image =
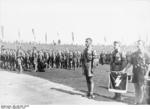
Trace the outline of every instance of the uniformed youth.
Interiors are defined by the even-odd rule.
[[[110,72],[112,73],[116,73],[120,72],[121,73],[125,73],[124,70],[127,64],[126,56],[124,52],[122,50],[121,52],[120,43],[119,41],[114,41],[113,45],[114,49],[111,54],[110,61]],[[121,93],[115,93],[115,96],[113,97],[115,100],[119,100],[120,102],[121,98]]]
[[[33,60],[34,72],[37,72],[37,68],[38,64],[37,59],[38,61],[38,52],[36,47],[33,47],[32,56]]]
[[[146,50],[144,46],[144,42],[142,40],[138,40],[137,43],[137,50],[131,54],[131,56],[128,64],[126,68],[127,71],[131,65],[133,66],[132,73],[133,73],[132,78],[132,82],[134,83],[135,93],[135,104],[141,104],[143,103],[144,91],[144,82],[145,78],[143,77],[147,76],[150,70],[150,53]]]
[[[17,68],[19,69],[19,73],[22,73],[23,71],[23,66],[22,65],[24,53],[21,47],[22,46],[18,46],[17,53],[16,52],[17,60]]]
[[[92,40],[91,38],[87,38],[85,41],[85,48],[82,54],[82,64],[83,74],[85,75],[88,89],[87,96],[89,98],[94,98],[93,92],[94,88],[94,83],[93,78],[94,74],[93,69],[93,62],[95,58],[95,55],[93,51],[92,44]]]

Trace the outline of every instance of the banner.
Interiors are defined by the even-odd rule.
[[[45,42],[47,45],[47,31],[45,34]]]
[[[72,31],[72,43],[74,43],[74,33]]]
[[[104,37],[104,41],[106,44],[107,40],[106,36],[104,36]]]
[[[127,91],[128,82],[128,78],[127,73],[124,73],[124,74],[120,72],[116,71],[114,71],[110,73],[109,76],[109,83],[108,90],[112,92],[121,93],[126,93]]]
[[[3,42],[4,36],[4,26],[1,26],[1,30],[2,40]]]
[[[34,40],[35,43],[36,41],[35,30],[32,28],[32,32]]]
[[[19,29],[18,31],[18,39],[20,43],[21,41],[21,34]]]

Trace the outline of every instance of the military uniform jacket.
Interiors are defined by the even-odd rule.
[[[93,62],[95,58],[95,54],[94,54],[93,50],[88,50],[86,47],[84,51],[83,50],[82,59],[82,63],[83,73],[87,76],[93,76]]]
[[[110,70],[113,71],[120,71],[124,69],[127,64],[126,56],[125,53],[119,52],[115,50],[113,50],[111,55],[110,62]]]
[[[133,66],[132,73],[133,71],[133,77],[132,82],[135,83],[144,82],[144,76],[148,69],[148,64],[150,64],[150,54],[146,51],[143,52],[143,53],[139,51],[135,51],[135,52],[131,54],[131,57],[129,61]]]
[[[33,63],[37,63],[38,57],[38,52],[35,50],[34,49],[32,53]]]

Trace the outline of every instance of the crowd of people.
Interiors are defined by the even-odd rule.
[[[2,45],[1,48],[1,54],[0,52],[1,60],[1,66],[0,66],[2,69],[6,69],[15,71],[17,70],[21,73],[22,71],[33,70],[36,72],[39,71],[39,72],[43,72],[45,69],[50,68],[58,68],[71,69],[75,70],[76,68],[81,67],[81,52],[79,51],[71,51],[67,49],[63,51],[59,51],[51,50],[52,51],[44,50],[39,50],[34,46],[32,50],[28,50],[26,51],[21,48],[21,46],[18,46],[17,49],[9,49],[4,47],[6,46]]]
[[[71,69],[75,70],[77,68],[81,67],[84,75],[85,75],[88,89],[87,96],[89,98],[94,98],[94,82],[93,78],[94,74],[94,70],[93,69],[99,64],[103,65],[106,64],[110,65],[110,76],[114,75],[119,76],[118,72],[124,73],[128,73],[128,71],[127,71],[131,65],[133,66],[132,73],[133,73],[131,79],[134,84],[135,90],[135,104],[141,104],[143,101],[143,97],[144,89],[143,89],[145,77],[149,77],[150,66],[149,68],[150,62],[150,56],[148,52],[144,47],[144,42],[140,40],[138,41],[137,42],[137,50],[127,55],[121,48],[120,42],[116,41],[114,41],[113,45],[114,49],[110,52],[104,53],[106,52],[102,52],[98,55],[92,46],[92,39],[88,37],[85,41],[85,49],[82,51],[76,51],[65,49],[67,50],[50,50],[52,51],[41,49],[43,50],[38,50],[34,45],[32,50],[28,50],[26,51],[21,48],[21,46],[18,46],[17,49],[9,49],[4,47],[6,46],[2,45],[1,47],[0,58],[0,68],[2,69],[6,69],[15,71],[17,70],[21,73],[28,70],[32,70],[36,72],[41,72],[45,71],[45,69],[57,68],[66,69]],[[116,91],[114,98],[114,99],[121,100],[121,93],[117,92]],[[118,84],[115,80],[114,84]]]

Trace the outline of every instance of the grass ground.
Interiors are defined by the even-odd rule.
[[[38,77],[43,78],[50,81],[58,83],[69,86],[77,90],[82,92],[86,92],[87,90],[86,82],[85,78],[82,74],[82,72],[81,68],[76,69],[74,72],[74,70],[58,69],[54,69],[47,70],[44,72],[24,72],[27,74]],[[95,70],[95,74],[94,79],[95,85],[94,92],[96,96],[95,100],[100,101],[115,101],[111,98],[114,96],[114,93],[108,91],[107,87],[108,85],[108,75],[109,75],[107,71],[109,71],[109,66],[107,65],[99,65]],[[122,102],[130,104],[133,104],[134,102],[134,90],[133,85],[134,84],[130,83],[128,85],[128,93],[122,95],[123,99],[123,101]],[[73,94],[64,90],[59,90],[66,93]]]

